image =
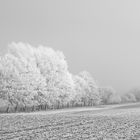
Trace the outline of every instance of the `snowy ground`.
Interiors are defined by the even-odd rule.
[[[130,140],[140,140],[140,104],[131,104],[127,105],[103,106],[94,108],[91,107],[87,108],[65,109],[61,110],[44,112],[26,113],[0,114],[0,140],[8,140],[12,139],[16,140],[20,139],[22,140],[26,139],[35,140],[43,140],[41,139],[48,140],[84,140],[88,139],[95,140],[119,140],[123,139]]]

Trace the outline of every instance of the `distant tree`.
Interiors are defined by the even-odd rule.
[[[135,102],[137,101],[134,94],[130,93],[128,93],[123,95],[122,94],[121,101],[122,99],[122,103]]]
[[[115,91],[112,87],[99,87],[98,91],[99,90],[100,97],[101,99],[101,103],[104,104],[109,104],[110,102],[110,98],[117,93]]]
[[[121,96],[118,94],[112,94],[111,97],[110,97],[108,102],[111,104],[120,104],[121,102]]]
[[[140,89],[138,88],[134,88],[127,93],[129,93],[134,95],[137,102],[138,101],[139,103],[140,99]]]

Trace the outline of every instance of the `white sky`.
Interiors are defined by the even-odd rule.
[[[36,46],[39,44],[50,46],[55,49],[62,50],[66,56],[69,66],[70,71],[75,74],[83,70],[86,70],[92,73],[95,78],[97,79],[100,84],[106,86],[111,85],[120,93],[124,92],[136,86],[140,86],[140,0],[21,0],[0,0],[0,53],[5,52],[8,44],[13,41],[19,42],[17,41],[27,42],[31,44]]]

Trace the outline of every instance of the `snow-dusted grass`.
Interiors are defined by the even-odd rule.
[[[35,140],[37,139],[41,140],[42,139],[46,139],[50,140],[51,139],[55,140],[62,139],[70,139],[74,140],[81,139],[87,140],[85,139],[110,140],[119,140],[123,139],[130,140],[136,140],[140,139],[140,107],[139,109],[140,104],[126,104],[122,105],[115,105],[103,106],[99,108],[82,108],[70,109],[66,109],[55,111],[44,112],[26,113],[0,114],[0,139],[6,140],[9,139],[16,139],[14,140],[23,139],[31,139]]]

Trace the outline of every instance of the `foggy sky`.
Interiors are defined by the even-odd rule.
[[[38,44],[49,46],[57,50],[62,50],[64,53],[68,62],[70,71],[75,74],[83,70],[89,71],[95,78],[98,82],[98,84],[106,86],[110,85],[114,87],[119,93],[125,92],[135,86],[140,86],[140,0],[21,0],[0,0],[0,54],[2,54],[6,51],[8,44],[13,41],[17,42],[21,41],[33,45],[38,46]]]

